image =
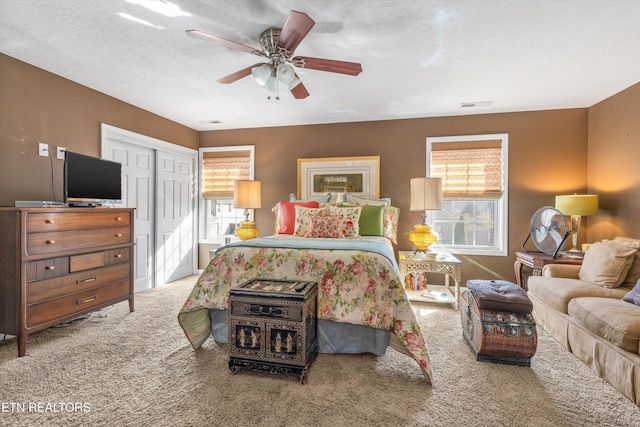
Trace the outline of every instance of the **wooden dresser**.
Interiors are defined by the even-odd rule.
[[[118,302],[128,300],[130,311],[134,311],[133,276],[133,209],[119,208],[0,208],[0,332],[18,336],[18,356],[25,356],[28,335],[68,320]]]

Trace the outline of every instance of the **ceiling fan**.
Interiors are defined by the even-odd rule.
[[[284,85],[296,99],[305,99],[309,93],[295,72],[294,67],[305,68],[350,75],[357,76],[362,70],[361,64],[357,63],[318,58],[299,56],[292,57],[295,50],[314,25],[316,23],[307,14],[291,10],[289,15],[282,29],[272,28],[263,31],[259,38],[262,50],[196,30],[186,30],[187,35],[196,38],[234,49],[241,50],[265,58],[268,62],[256,63],[217,80],[225,85],[234,82],[251,74],[258,83],[264,86],[269,90],[276,93],[280,84]]]

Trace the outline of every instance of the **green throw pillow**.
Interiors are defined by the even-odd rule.
[[[362,205],[362,209],[359,221],[359,234],[362,236],[383,236],[383,218],[385,206],[367,205]]]

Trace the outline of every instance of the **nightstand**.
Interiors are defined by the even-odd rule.
[[[455,309],[459,310],[461,271],[461,261],[449,253],[416,253],[409,251],[398,251],[399,267],[403,284],[407,275],[414,272],[425,273],[439,273],[445,275],[445,283],[444,290],[442,286],[428,285],[428,290],[433,290],[440,289],[450,296],[442,298],[424,296],[425,291],[417,291],[405,290],[410,301],[454,303]],[[454,280],[454,294],[451,295],[449,283],[450,277]]]
[[[525,290],[527,290],[526,279],[529,276],[540,276],[542,272],[543,267],[548,264],[561,264],[582,265],[582,259],[559,257],[555,258],[551,255],[535,252],[516,252],[516,260],[514,264],[516,283]],[[523,266],[529,267],[531,269],[531,273],[526,278],[523,270]]]

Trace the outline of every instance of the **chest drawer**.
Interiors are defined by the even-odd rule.
[[[45,232],[71,230],[90,228],[118,227],[130,225],[131,221],[130,215],[126,212],[53,212],[29,213],[26,218],[28,232]]]
[[[112,228],[91,229],[91,230],[84,229],[75,231],[64,231],[41,233],[31,233],[27,235],[27,254],[32,255],[43,254],[76,249],[82,249],[106,245],[125,244],[131,242],[130,227],[116,227]]]
[[[98,288],[91,289],[83,292],[76,293],[60,298],[52,300],[48,300],[38,304],[27,306],[27,326],[32,326],[44,323],[48,321],[77,313],[85,312],[110,301],[127,297],[130,292],[130,280],[127,279]]]
[[[49,259],[34,261],[27,263],[27,282],[31,282],[35,281],[48,279],[65,275],[69,273],[69,257],[58,257]]]
[[[297,321],[302,321],[303,309],[302,305],[294,300],[281,300],[277,298],[262,298],[241,297],[230,300],[230,312],[232,316],[255,317],[282,319]]]
[[[109,283],[129,278],[129,264],[119,264],[106,267],[74,273],[66,276],[27,283],[27,304],[32,304],[47,300],[61,297],[76,292],[105,285]]]
[[[104,264],[109,265],[123,263],[127,263],[130,259],[130,248],[126,247],[125,248],[121,248],[110,250],[104,251]]]

